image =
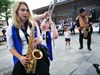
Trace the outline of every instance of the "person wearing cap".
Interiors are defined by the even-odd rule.
[[[79,14],[76,18],[76,23],[79,33],[79,42],[80,46],[79,49],[83,49],[83,45],[84,33],[85,35],[84,29],[85,27],[89,27],[89,32],[88,30],[87,38],[84,39],[87,39],[87,48],[90,52],[91,50],[91,39],[92,29],[92,25],[89,23],[91,23],[89,19],[89,15],[88,17],[87,12],[85,8],[81,8],[79,11]]]

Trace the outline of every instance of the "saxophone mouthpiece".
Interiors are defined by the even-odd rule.
[[[27,20],[29,18],[26,16],[24,16],[24,19]]]

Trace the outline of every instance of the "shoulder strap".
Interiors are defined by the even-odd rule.
[[[23,28],[22,30],[25,36],[27,43],[28,45],[28,38],[29,34],[27,32],[27,30],[26,32]]]
[[[16,28],[16,32],[18,36],[20,42],[22,42],[19,34],[19,30],[20,29]]]
[[[35,32],[34,31],[34,36],[37,37],[37,27],[35,25],[34,28],[35,26],[34,30]],[[32,25],[30,21],[28,21],[28,24],[31,29],[32,27]]]

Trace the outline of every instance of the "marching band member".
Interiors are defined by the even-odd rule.
[[[34,74],[28,74],[25,69],[27,63],[30,63],[29,58],[25,55],[27,54],[29,37],[31,30],[32,22],[30,22],[31,16],[32,18],[31,13],[28,6],[26,2],[20,1],[18,1],[15,5],[13,12],[13,18],[12,25],[9,25],[9,27],[7,29],[6,35],[8,48],[12,54],[13,56],[14,67],[13,68],[12,75],[50,75],[48,67],[47,63],[48,64],[49,59],[45,59],[44,55],[43,54],[43,58],[39,60],[37,60],[36,71],[36,73]],[[33,46],[39,46],[37,45],[41,44],[42,40],[42,37],[41,37],[39,28],[36,22],[35,21],[36,17],[37,19],[45,17],[46,13],[43,14],[39,15],[36,16],[34,20],[32,20],[34,24],[33,24],[35,28],[34,32],[36,32],[34,36],[35,37],[33,41],[32,42]]]
[[[48,16],[47,18],[42,21],[41,26],[42,33],[43,41],[42,43],[46,46],[48,47],[50,54],[49,59],[50,57],[51,62],[53,59],[52,48],[53,44],[53,40],[58,38],[58,32],[56,27],[54,23],[51,18],[51,16]]]
[[[76,24],[78,28],[79,32],[79,38],[80,48],[78,49],[82,49],[83,47],[83,38],[87,39],[87,47],[90,52],[91,50],[91,36],[93,29],[92,31],[92,27],[89,17],[87,15],[86,9],[85,8],[81,8],[80,11],[80,13],[76,19]],[[87,28],[88,28],[88,29],[87,30]]]

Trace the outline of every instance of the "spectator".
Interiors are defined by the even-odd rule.
[[[71,28],[70,26],[70,28],[71,34],[75,35],[75,24],[72,20],[70,23]]]
[[[4,41],[6,41],[6,31],[3,27],[2,34],[3,32]]]
[[[65,27],[64,30],[65,43],[65,45],[66,49],[68,44],[69,47],[70,49],[70,42],[71,38],[69,29],[67,28],[69,27]]]

